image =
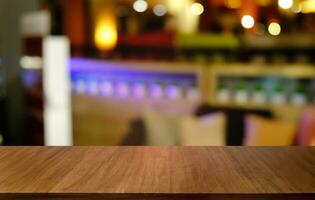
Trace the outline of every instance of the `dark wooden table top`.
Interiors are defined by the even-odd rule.
[[[315,148],[299,147],[275,148],[231,147],[72,147],[68,148],[48,147],[1,147],[0,152],[0,198],[5,199],[119,199],[153,199],[202,199],[229,199],[233,200],[240,199],[266,199],[270,200],[299,199],[304,200],[315,199]]]

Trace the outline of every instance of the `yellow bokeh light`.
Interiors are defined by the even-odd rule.
[[[280,24],[276,23],[277,22],[273,22],[268,26],[268,30],[270,34],[274,36],[278,36],[281,32],[281,28]]]
[[[110,50],[114,48],[116,46],[118,38],[116,25],[114,20],[106,19],[107,18],[100,20],[99,23],[97,23],[95,31],[95,43],[98,49],[99,48],[101,50]]]
[[[201,15],[204,11],[204,8],[202,4],[198,3],[193,3],[191,6],[191,12],[192,14],[197,16]]]

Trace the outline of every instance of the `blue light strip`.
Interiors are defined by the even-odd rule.
[[[174,99],[184,93],[184,90],[197,90],[197,76],[193,73],[190,74],[182,73],[153,72],[148,70],[139,70],[127,68],[127,67],[117,63],[94,60],[74,58],[70,62],[70,67],[73,89],[75,92],[89,95],[117,96],[122,98],[131,96],[136,97],[145,97],[160,98],[163,96]]]

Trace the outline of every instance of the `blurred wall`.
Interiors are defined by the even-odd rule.
[[[22,48],[22,44],[20,30],[20,18],[24,13],[36,10],[38,5],[38,0],[0,0],[0,41],[2,53],[3,63],[5,70],[7,85],[7,113],[0,113],[2,115],[6,115],[8,119],[8,132],[5,143],[11,145],[21,145],[25,144],[26,138],[24,127],[24,109],[23,94],[21,80],[21,68],[19,63],[21,56]]]
[[[71,42],[72,48],[75,52],[73,52],[75,56],[80,55],[81,48],[88,44],[88,36],[89,22],[88,17],[89,17],[87,12],[88,8],[87,9],[88,4],[86,0],[76,0],[74,4],[72,0],[63,0],[61,1],[63,12],[63,19],[65,36],[66,34],[69,38]]]

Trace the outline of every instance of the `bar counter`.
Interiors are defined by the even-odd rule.
[[[147,200],[240,200],[289,200],[293,199],[310,200],[315,199],[315,148],[300,147],[270,148],[238,147],[1,147],[0,152],[0,199],[45,199],[72,200],[76,199],[107,200],[134,200],[138,199]]]

